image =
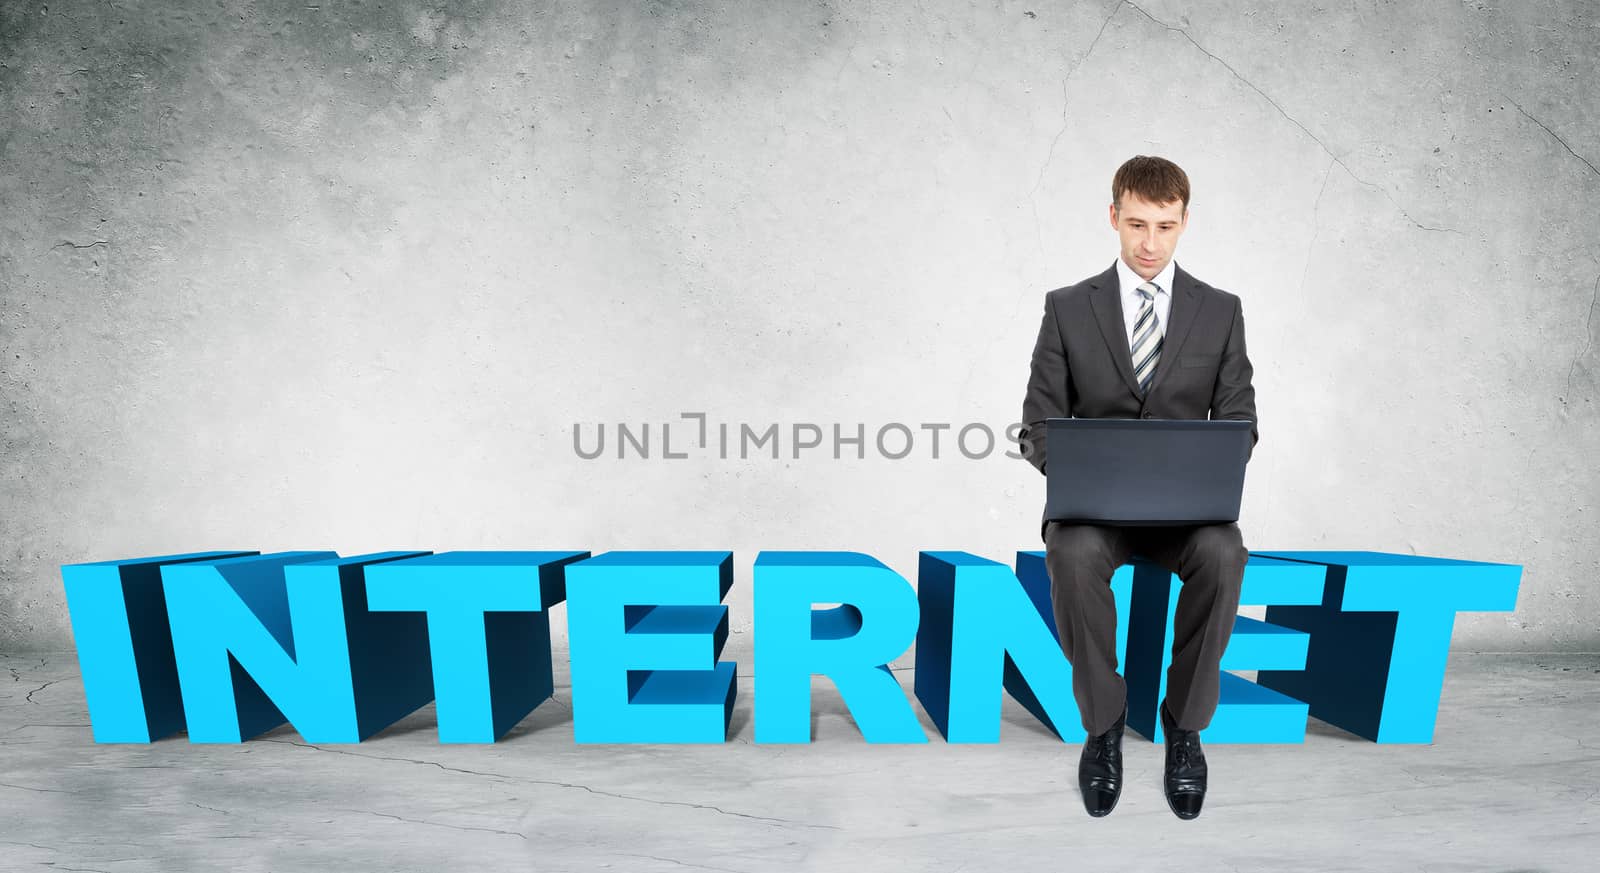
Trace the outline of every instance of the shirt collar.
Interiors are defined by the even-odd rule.
[[[1122,293],[1125,297],[1131,297],[1136,295],[1136,289],[1146,281],[1137,275],[1125,262],[1119,255],[1116,260],[1116,264]],[[1175,271],[1176,259],[1169,259],[1168,263],[1158,275],[1151,280],[1160,288],[1162,293],[1167,293],[1170,297]]]

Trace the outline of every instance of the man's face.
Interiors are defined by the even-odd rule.
[[[1110,207],[1110,222],[1119,234],[1122,260],[1141,278],[1148,280],[1159,274],[1172,258],[1178,239],[1186,227],[1187,213],[1180,199],[1159,205],[1143,199],[1131,192],[1124,192],[1121,197],[1120,207],[1114,202]]]

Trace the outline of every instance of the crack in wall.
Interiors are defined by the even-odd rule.
[[[1562,399],[1563,404],[1570,404],[1572,393],[1572,385],[1575,371],[1583,357],[1588,354],[1593,342],[1593,318],[1597,303],[1600,303],[1600,276],[1596,276],[1595,287],[1585,323],[1585,343],[1583,349],[1576,354],[1570,366],[1566,385],[1566,389]]]
[[[0,840],[0,845],[5,845],[26,846],[47,851],[60,853],[62,850],[56,848],[28,842],[8,841]]]
[[[1510,97],[1503,94],[1501,96],[1509,102],[1525,117],[1540,127],[1559,143],[1567,152],[1587,166],[1592,173],[1600,177],[1600,170],[1590,161],[1578,153],[1559,135],[1537,118],[1528,113],[1523,107]]]
[[[397,815],[379,812],[372,810],[340,808],[340,811],[364,814],[393,819],[402,822],[447,828],[451,830],[484,832],[514,836],[527,840],[526,835],[521,832],[490,828],[448,824],[441,822],[407,818]]]
[[[1061,117],[1062,125],[1050,142],[1046,156],[1039,170],[1034,184],[1029,192],[1030,206],[1035,226],[1036,245],[1042,258],[1047,255],[1042,238],[1042,223],[1039,216],[1037,197],[1057,145],[1069,126],[1068,109],[1070,102],[1069,84],[1076,72],[1087,62],[1110,23],[1127,0],[1118,0],[1103,20],[1101,26],[1082,55],[1071,66],[1061,81],[1062,99]],[[1031,289],[1024,288],[1016,297],[1011,314],[1002,324],[1009,325],[1015,322],[1024,302],[1031,294]],[[970,384],[978,365],[978,360],[975,356],[957,396],[961,402],[965,402]],[[1003,327],[986,345],[990,351],[1005,334],[1007,329]]]
[[[40,788],[4,782],[0,782],[0,787],[10,788],[32,792],[41,793],[57,793],[74,794],[75,792],[59,789],[54,789]]]
[[[1307,127],[1284,110],[1282,106],[1262,89],[1243,76],[1227,62],[1202,46],[1184,29],[1170,25],[1156,18],[1132,0],[1122,0],[1158,26],[1180,35],[1198,50],[1218,63],[1237,79],[1265,100],[1283,117],[1309,137],[1359,184],[1379,192],[1409,222],[1418,228],[1427,231],[1465,235],[1453,228],[1428,226],[1419,222],[1382,186],[1365,180],[1353,172],[1343,159]]]
[[[1319,216],[1321,203],[1327,187],[1334,166],[1339,162],[1332,160],[1326,169],[1318,194],[1314,201],[1313,212],[1313,233],[1309,241],[1302,271],[1302,275],[1297,292],[1303,301],[1306,281],[1309,273],[1309,265],[1314,249],[1315,242],[1320,234]],[[1284,343],[1288,342],[1285,336]]]
[[[1036,239],[1041,255],[1045,254],[1042,238],[1042,224],[1038,215],[1037,197],[1059,142],[1069,127],[1070,81],[1092,55],[1110,24],[1124,6],[1130,6],[1151,22],[1168,31],[1178,34],[1203,54],[1220,65],[1239,81],[1267,102],[1278,114],[1305,134],[1329,157],[1331,162],[1322,183],[1324,191],[1333,166],[1341,167],[1357,184],[1380,193],[1400,215],[1416,228],[1429,232],[1462,234],[1458,229],[1427,225],[1415,220],[1384,186],[1363,179],[1315,133],[1285,110],[1273,97],[1243,75],[1224,59],[1202,46],[1186,29],[1168,24],[1154,16],[1133,0],[1118,0],[1106,17],[1083,55],[1071,66],[1061,82],[1062,94],[1062,125],[1051,141],[1029,194],[1035,225]],[[1014,322],[1020,310],[1025,294],[1018,298],[1007,324]],[[1322,191],[1319,191],[1317,205],[1321,202]],[[1302,291],[1305,279],[1303,274],[1301,282]],[[1312,242],[1317,238],[1315,229]]]
[[[1095,36],[1082,56],[1069,69],[1061,81],[1062,99],[1061,117],[1062,124],[1050,144],[1045,158],[1029,195],[1034,215],[1037,241],[1041,254],[1044,254],[1037,204],[1036,194],[1041,187],[1047,170],[1053,160],[1053,155],[1057,145],[1069,126],[1068,109],[1070,102],[1069,85],[1072,78],[1092,54],[1110,23],[1127,0],[1119,0],[1105,18]],[[1015,318],[1016,309],[1011,317]]]
[[[648,854],[632,853],[618,853],[625,857],[631,857],[644,858],[666,862],[689,868],[722,871],[726,873],[746,873],[732,868],[719,867],[710,865],[691,863],[668,857]]]
[[[582,790],[595,795],[665,806],[676,806],[713,811],[723,815],[773,823],[818,829],[838,830],[838,827],[780,818],[755,815],[729,810],[714,805],[681,801],[663,800],[596,789],[586,785],[555,780],[530,779],[504,774],[453,768],[431,760],[363,754],[339,749],[327,748],[313,744],[283,740],[264,739],[259,741],[293,746],[323,752],[367,759],[397,761],[432,766],[448,772],[455,772],[498,779],[515,784],[548,786]]]
[[[35,694],[43,691],[59,680],[52,680],[27,693],[25,697],[25,701],[30,704],[39,705],[33,698]]]
[[[1297,319],[1304,314],[1305,298],[1305,286],[1308,278],[1310,261],[1314,252],[1315,243],[1320,234],[1320,207],[1333,171],[1337,161],[1331,160],[1325,170],[1323,179],[1313,205],[1313,232],[1307,246],[1301,278],[1297,290],[1297,300],[1299,304]],[[1269,526],[1275,517],[1273,510],[1277,488],[1267,487],[1266,492],[1266,508],[1265,517]],[[1265,479],[1269,484],[1275,481],[1278,457],[1275,452],[1271,457]],[[1284,359],[1284,351],[1292,334],[1286,330],[1280,338],[1277,357],[1280,362]]]
[[[343,755],[377,761],[390,761],[432,766],[444,771],[497,779],[513,783],[520,781],[515,777],[509,775],[485,771],[480,771],[451,767],[435,761],[402,757],[360,753],[289,740],[263,738],[253,741],[286,745],[313,750],[325,753]]]

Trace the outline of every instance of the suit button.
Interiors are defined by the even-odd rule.
[[[1153,413],[1147,411],[1143,413],[1142,417],[1145,419],[1153,419]]]

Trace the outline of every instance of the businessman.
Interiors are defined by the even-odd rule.
[[[1119,259],[1103,273],[1047,293],[1023,408],[1021,440],[1023,454],[1042,474],[1047,468],[1045,421],[1051,417],[1257,420],[1240,298],[1196,279],[1172,261],[1175,247],[1188,222],[1189,178],[1179,166],[1159,157],[1135,156],[1114,173],[1109,218],[1120,239]],[[1045,520],[1041,526],[1061,647],[1073,668],[1073,690],[1088,737],[1079,759],[1079,785],[1090,816],[1109,815],[1119,798],[1123,782],[1121,744],[1127,714],[1125,681],[1117,672],[1115,600],[1108,584],[1116,568],[1138,553],[1179,575],[1182,583],[1176,608],[1173,649],[1160,716],[1166,743],[1164,793],[1174,814],[1185,821],[1199,816],[1207,784],[1207,766],[1197,733],[1210,723],[1218,701],[1221,657],[1231,634],[1248,554],[1236,523],[1166,527],[1117,527]],[[1251,454],[1259,437],[1252,423]]]

